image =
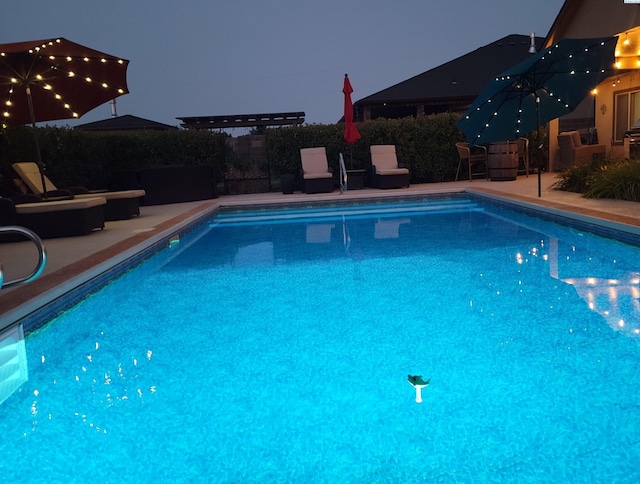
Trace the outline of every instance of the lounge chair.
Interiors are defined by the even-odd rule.
[[[383,189],[392,188],[404,188],[409,186],[410,182],[410,173],[408,169],[401,166],[397,160],[395,145],[373,145],[370,147],[372,167],[372,186]]]
[[[325,147],[316,147],[314,148],[306,148],[300,149],[302,168],[301,172],[302,184],[302,191],[307,194],[316,193],[329,193],[334,190],[333,175],[328,165]]]
[[[94,198],[98,196],[106,199],[106,203],[103,208],[104,212],[105,220],[110,221],[128,219],[139,214],[140,199],[145,195],[145,190],[130,190],[109,192],[101,190],[91,191],[79,187],[69,190],[75,199]],[[33,162],[20,162],[12,165],[15,171],[34,194],[43,195],[42,184],[42,180],[39,168],[37,164]],[[46,175],[44,177],[47,194],[52,193],[60,194],[61,192]]]
[[[96,229],[104,228],[104,207],[107,203],[104,197],[87,198],[56,201],[38,201],[16,204],[12,199],[0,198],[0,226],[16,225],[25,227],[33,231],[42,238],[52,238],[85,235]],[[38,196],[32,195],[36,201]]]

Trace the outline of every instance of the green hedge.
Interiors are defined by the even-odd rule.
[[[66,127],[52,127],[36,128],[42,159],[51,178],[60,187],[79,185],[94,188],[106,186],[112,172],[123,170],[135,170],[143,167],[165,165],[213,165],[221,179],[224,170],[226,135],[207,131],[180,130],[162,131],[141,131],[122,133],[98,133],[86,132]],[[5,174],[7,166],[17,161],[36,161],[36,154],[34,133],[31,128],[8,128],[0,131],[0,167]]]
[[[458,161],[455,143],[465,138],[456,125],[460,114],[444,114],[396,119],[378,119],[356,124],[362,138],[350,147],[343,140],[344,123],[329,125],[315,124],[300,126],[265,129],[270,175],[275,182],[283,173],[299,173],[301,164],[299,149],[307,147],[326,146],[329,163],[337,174],[339,153],[343,153],[347,168],[371,169],[369,146],[377,144],[392,144],[396,146],[399,162],[410,170],[412,183],[440,182],[454,180]],[[142,131],[118,133],[92,133],[65,127],[45,127],[37,129],[43,160],[52,179],[60,186],[80,185],[94,188],[106,186],[112,172],[161,165],[194,165],[207,164],[215,167],[218,180],[223,181],[226,166],[237,162],[226,141],[229,135],[202,130]],[[33,130],[27,127],[0,129],[0,168],[17,161],[36,160]],[[250,172],[252,167],[242,167]]]
[[[351,147],[343,141],[344,124],[328,125],[313,125],[279,128],[266,130],[268,153],[273,175],[277,177],[283,173],[298,173],[300,169],[300,156],[299,152],[300,148],[326,146],[328,159],[334,173],[338,172],[339,153],[342,152],[348,169],[369,169],[371,165],[369,146],[379,144],[395,144],[397,151],[398,161],[411,170],[412,183],[445,181],[454,179],[458,161],[455,143],[465,138],[455,124],[460,116],[456,114],[440,114],[415,118],[411,117],[400,119],[379,119],[356,124],[362,138]]]

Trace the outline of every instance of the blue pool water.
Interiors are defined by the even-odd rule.
[[[226,213],[214,218],[26,338],[29,380],[0,406],[0,474],[4,482],[292,482],[296,483],[527,482],[639,482],[640,470],[640,249],[473,199],[453,198],[414,203],[306,209]],[[406,375],[432,378],[419,403]]]

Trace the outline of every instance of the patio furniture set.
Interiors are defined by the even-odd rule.
[[[384,189],[409,187],[410,182],[410,171],[398,163],[395,145],[372,145],[370,148],[372,165],[370,174],[372,187]],[[302,167],[300,175],[302,192],[309,194],[316,193],[331,193],[334,189],[334,183],[333,174],[327,160],[326,149],[322,147],[313,147],[300,149]],[[363,180],[366,170],[346,170],[347,179],[351,178],[354,182],[348,181],[348,186],[355,188],[362,188],[364,184]],[[282,181],[286,182],[287,188],[283,187],[283,193],[293,193],[292,186],[294,182],[294,174],[283,175]]]
[[[21,162],[12,165],[18,184],[24,187],[25,192],[10,198],[0,198],[0,226],[21,226],[31,230],[42,238],[50,238],[85,235],[96,229],[103,229],[106,222],[129,219],[140,214],[140,205],[152,205],[217,198],[211,167],[202,166],[194,167],[163,167],[151,168],[128,174],[130,186],[117,191],[99,190],[92,191],[78,187],[67,189],[58,189],[46,175],[41,173],[38,164],[33,162]],[[3,235],[0,241],[9,241],[18,240],[13,236]]]

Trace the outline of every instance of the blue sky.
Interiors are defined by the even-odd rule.
[[[437,66],[510,34],[545,36],[565,0],[341,0],[111,0],[100,2],[92,0],[3,0],[0,4],[0,43],[60,37],[130,60],[128,83],[130,93],[117,99],[118,115],[130,114],[172,125],[181,123],[175,117],[299,111],[306,111],[306,123],[334,123],[342,116],[343,100],[341,89],[344,74],[348,73],[354,90],[353,101],[358,100]],[[72,126],[111,117],[108,103],[88,113],[78,120],[61,122]]]

